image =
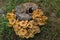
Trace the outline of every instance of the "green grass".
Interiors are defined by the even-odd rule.
[[[59,30],[60,26],[54,26],[53,27],[52,22],[49,17],[47,24],[42,27],[41,28],[41,33],[37,34],[36,34],[34,38],[31,38],[27,39],[28,40],[60,40],[59,37],[60,39],[59,33],[60,35],[59,31],[60,33],[60,28]],[[56,13],[56,15],[59,19],[60,17],[60,0],[40,0],[36,2],[36,1],[32,0],[30,0],[30,1],[31,2],[35,2],[38,4],[39,8],[41,8],[44,12],[46,16],[50,17],[51,12],[52,13]],[[13,29],[8,27],[7,24],[8,23],[6,19],[7,18],[4,18],[1,16],[2,14],[0,16],[0,40],[26,40],[26,39],[23,39],[18,37],[13,30]],[[5,13],[4,13],[6,17],[6,13],[11,11],[13,9],[18,5],[22,3],[29,2],[29,1],[29,0],[6,0],[9,2],[6,4],[9,4],[3,7],[1,7],[5,9]]]
[[[59,19],[60,17],[60,10],[59,10],[56,15]]]

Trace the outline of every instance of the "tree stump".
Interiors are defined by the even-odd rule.
[[[32,18],[32,12],[36,9],[38,8],[37,4],[33,3],[23,3],[15,7],[15,13],[16,17],[20,20],[31,20]]]

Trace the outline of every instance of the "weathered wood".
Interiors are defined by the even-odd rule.
[[[18,19],[21,20],[30,20],[32,17],[31,18],[33,10],[37,9],[38,8],[37,4],[33,3],[23,3],[15,7],[15,13]]]

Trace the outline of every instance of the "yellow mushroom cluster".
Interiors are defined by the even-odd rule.
[[[42,10],[41,9],[38,9],[34,10],[32,17],[35,21],[36,19],[36,22],[40,25],[45,25],[46,24],[46,20],[49,19],[44,15]]]
[[[37,25],[45,25],[47,18],[48,17],[44,16],[43,12],[39,9],[35,10],[34,11],[32,14],[32,20],[28,21],[30,20],[24,20],[18,21],[20,20],[16,19],[16,15],[14,14],[14,10],[11,11],[13,12],[7,13],[7,16],[6,16],[9,22],[9,25],[11,28],[12,26],[17,36],[18,35],[20,37],[28,39],[29,38],[33,38],[36,33],[40,33],[40,27]]]
[[[13,30],[14,28],[15,33],[21,37],[26,38],[34,37],[34,34],[39,33],[40,33],[40,29],[39,26],[37,26],[33,20],[29,21],[27,20],[23,20],[21,21],[16,21],[15,25],[13,25]]]
[[[12,10],[12,12],[7,13],[6,18],[8,19],[9,23],[8,22],[9,27],[11,27],[15,24],[16,20],[16,15],[14,14],[14,10]]]

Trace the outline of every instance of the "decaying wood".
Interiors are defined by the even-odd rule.
[[[29,20],[33,17],[31,17],[33,10],[34,10],[38,8],[37,4],[33,3],[23,3],[19,5],[17,7],[16,5],[15,12],[15,13],[18,19],[21,20]],[[30,10],[30,11],[29,12],[29,10]]]

